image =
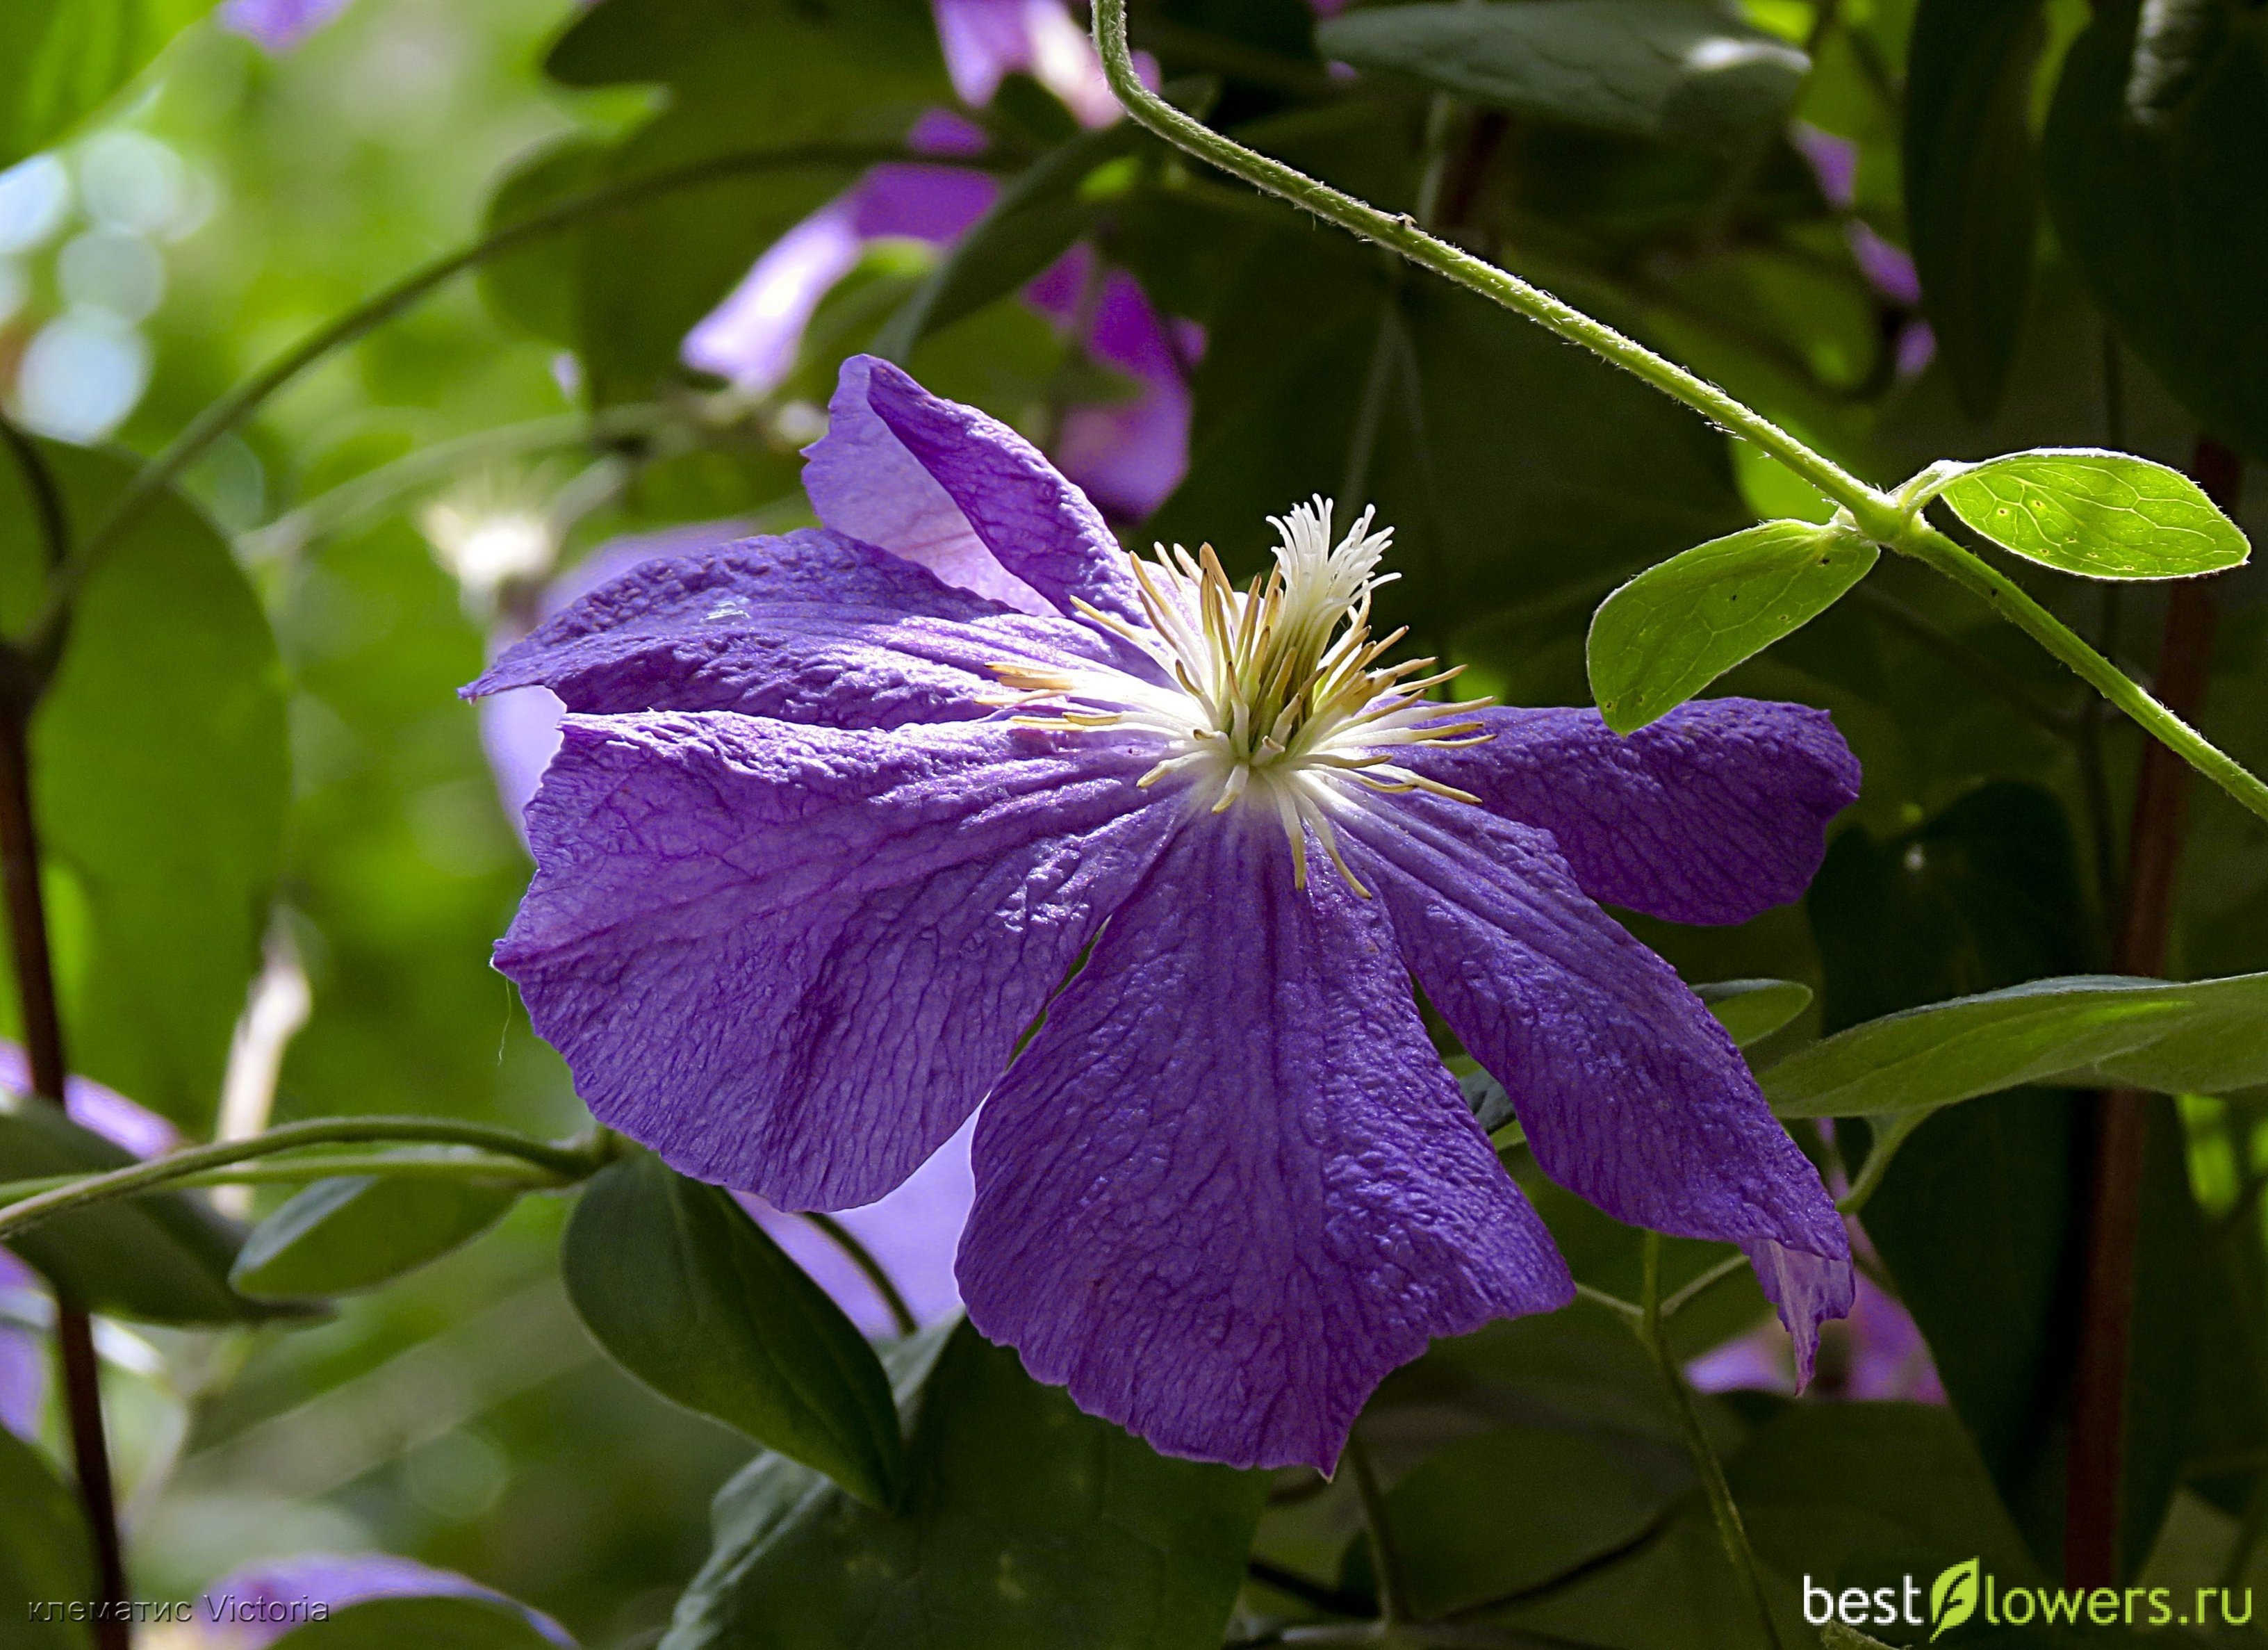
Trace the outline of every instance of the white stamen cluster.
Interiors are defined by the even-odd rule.
[[[1381,667],[1379,662],[1406,630],[1372,639],[1368,623],[1373,592],[1397,575],[1376,573],[1392,530],[1372,531],[1368,509],[1335,546],[1330,540],[1331,503],[1320,497],[1270,521],[1279,534],[1273,569],[1241,591],[1231,584],[1209,544],[1193,556],[1178,544],[1147,561],[1129,556],[1148,627],[1081,604],[1083,615],[1149,654],[1176,685],[1168,689],[1116,670],[1058,671],[1009,663],[991,667],[1027,708],[1052,703],[1051,712],[1017,718],[1028,725],[1070,729],[1144,730],[1160,738],[1161,757],[1139,782],[1145,788],[1178,775],[1218,814],[1242,803],[1270,808],[1280,821],[1294,852],[1296,881],[1304,888],[1310,830],[1355,893],[1368,895],[1340,855],[1330,817],[1372,794],[1424,791],[1469,802],[1475,799],[1396,764],[1396,752],[1411,745],[1469,745],[1487,737],[1477,722],[1453,719],[1491,701],[1446,703],[1425,696],[1462,668],[1434,672],[1432,658]]]

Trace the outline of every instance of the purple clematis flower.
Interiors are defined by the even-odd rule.
[[[1823,712],[1734,699],[1692,703],[1625,740],[1589,712],[1441,703],[1425,663],[1387,666],[1366,622],[1388,537],[1365,517],[1334,543],[1322,503],[1281,518],[1275,571],[1240,592],[1208,551],[1130,559],[1086,497],[1014,433],[869,357],[847,361],[805,482],[825,527],[650,562],[542,624],[467,691],[546,685],[568,704],[563,742],[528,814],[538,873],[497,955],[595,1113],[685,1171],[794,1209],[858,1206],[898,1185],[975,1112],[975,1200],[956,1269],[972,1322],[1079,1402],[1168,1452],[1244,1464],[1333,1464],[1369,1391],[1433,1338],[1568,1301],[1570,1276],[1434,1053],[1411,984],[1509,1091],[1543,1170],[1625,1221],[1742,1246],[1803,1352],[1852,1298],[1848,1237],[1811,1165],[1771,1116],[1734,1044],[1675,975],[1601,909],[1602,901],[1685,922],[1736,922],[1800,894],[1821,859],[1824,823],[1856,795],[1857,765]]]
[[[46,1391],[46,1355],[41,1336],[18,1319],[27,1317],[41,1287],[36,1274],[12,1254],[0,1249],[0,1427],[21,1438],[34,1438]]]
[[[540,1635],[564,1650],[577,1650],[574,1639],[549,1617],[464,1576],[387,1554],[306,1554],[247,1566],[210,1586],[199,1600],[188,1644],[196,1650],[259,1650],[313,1619],[325,1619],[350,1605],[381,1597],[465,1597],[493,1600],[519,1609]]]
[[[343,12],[351,0],[226,0],[215,15],[224,28],[251,39],[271,54],[289,51],[327,26]]]

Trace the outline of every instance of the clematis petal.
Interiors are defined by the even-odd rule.
[[[461,1597],[490,1600],[519,1611],[538,1635],[565,1650],[576,1650],[575,1642],[551,1617],[464,1576],[386,1553],[341,1555],[306,1553],[247,1565],[209,1587],[196,1620],[205,1631],[191,1642],[208,1650],[261,1650],[310,1619],[317,1605],[329,1614],[372,1599],[396,1597]]]
[[[471,697],[535,685],[549,688],[572,710],[599,714],[653,709],[736,711],[798,722],[851,727],[980,718],[998,711],[1002,684],[989,667],[1001,661],[1090,668],[1100,661],[1142,669],[1139,657],[1086,624],[1008,611],[994,601],[945,585],[924,568],[830,532],[809,530],[646,561],[574,602],[505,652],[467,691]]]
[[[1430,1337],[1462,1334],[1498,1315],[1552,1309],[1572,1298],[1572,1282],[1544,1228],[1499,1164],[1428,1042],[1390,935],[1377,912],[1327,877],[1294,889],[1289,847],[1273,819],[1241,810],[1191,822],[1112,920],[1088,962],[980,1114],[975,1147],[977,1193],[957,1266],[972,1321],[990,1338],[1016,1346],[1031,1372],[1167,1452],[1249,1466],[1304,1462],[1329,1471],[1362,1403],[1384,1374],[1423,1352]]]
[[[1472,716],[1493,737],[1469,747],[1412,747],[1406,765],[1429,777],[1468,792],[1503,818],[1550,831],[1585,893],[1599,901],[1683,924],[1730,924],[1800,896],[1824,856],[1824,826],[1859,792],[1859,767],[1826,712],[1794,704],[1728,698],[1691,702],[1626,739],[1614,734],[1591,709],[1489,709]]]
[[[593,1112],[690,1175],[758,1194],[781,1207],[838,1209],[873,1202],[902,1181],[953,1133],[1006,1065],[1018,1038],[1170,831],[1170,810],[1135,784],[1154,755],[1137,743],[992,723],[940,725],[898,732],[816,729],[728,712],[567,718],[563,745],[527,815],[538,873],[495,961],[520,987],[535,1028],[565,1057]]]
[[[940,578],[1028,613],[1071,615],[1074,598],[1138,622],[1142,611],[1131,576],[1116,540],[1093,504],[1023,438],[979,410],[932,395],[899,368],[876,357],[858,355],[844,361],[829,409],[829,433],[806,451],[806,490],[826,526],[925,565]]]
[[[1821,1321],[1847,1312],[1853,1289],[1848,1236],[1813,1167],[1773,1116],[1732,1041],[1671,969],[1592,902],[1545,832],[1495,818],[1481,809],[1420,794],[1399,798],[1392,809],[1350,810],[1343,821],[1352,865],[1380,894],[1413,974],[1468,1050],[1506,1086],[1543,1172],[1619,1219],[1668,1234],[1740,1243],[1794,1339],[1807,1380]]]

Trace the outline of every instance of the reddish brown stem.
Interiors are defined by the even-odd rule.
[[[2137,1091],[2117,1091],[2102,1095],[2096,1111],[2079,1347],[2073,1380],[2066,1510],[2064,1575],[2071,1586],[2116,1586],[2119,1580],[2127,1391],[2148,1098]],[[2121,974],[2156,976],[2164,969],[2187,812],[2190,769],[2163,746],[2152,741],[2142,752],[2113,964]],[[2178,583],[2169,596],[2154,685],[2160,700],[2194,726],[2205,701],[2217,611],[2211,580]],[[2208,437],[2198,442],[2192,475],[2224,510],[2235,512],[2242,460]]]
[[[5,660],[18,679],[0,682],[0,888],[4,888],[12,961],[33,1093],[58,1106],[63,1106],[67,1068],[55,990],[33,809],[27,737],[30,690],[18,658]],[[57,1291],[55,1338],[79,1499],[85,1513],[96,1572],[98,1617],[93,1624],[96,1650],[128,1650],[126,1583],[100,1395],[99,1370],[88,1314]]]

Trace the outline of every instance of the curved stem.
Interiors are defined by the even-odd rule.
[[[1896,1114],[1888,1118],[1871,1119],[1873,1138],[1861,1169],[1844,1197],[1837,1202],[1837,1212],[1847,1216],[1859,1213],[1882,1181],[1897,1150],[1913,1132],[1939,1109],[1932,1107]]]
[[[1890,500],[1725,391],[1528,282],[1427,232],[1411,217],[1388,214],[1210,129],[1147,90],[1137,73],[1126,34],[1126,0],[1094,0],[1094,35],[1110,86],[1133,119],[1165,140],[1270,193],[1509,308],[1653,385],[1768,453],[1851,511],[1863,529],[1887,538],[1897,528],[1898,512]]]
[[[54,623],[73,593],[167,486],[210,446],[307,368],[406,310],[454,276],[542,238],[608,213],[643,205],[661,195],[740,175],[802,166],[860,166],[907,158],[903,145],[822,144],[730,152],[597,188],[507,225],[424,266],[325,325],[205,409],[137,472],[51,585],[47,605],[33,629],[35,635]],[[956,165],[983,168],[1003,163],[982,155],[955,158]]]
[[[2178,757],[2220,787],[2257,816],[2268,821],[2268,786],[2204,737],[2095,650],[2014,582],[1934,527],[1916,518],[1888,542],[1891,547],[1915,557],[1992,606]]]
[[[2178,755],[2264,819],[2268,819],[2268,786],[2191,729],[2018,587],[1921,519],[1916,508],[1869,486],[1786,430],[1718,387],[1535,285],[1427,232],[1408,215],[1390,215],[1213,130],[1157,97],[1140,83],[1126,39],[1126,0],[1094,0],[1094,34],[1111,88],[1131,116],[1165,141],[1260,188],[1513,311],[1634,375],[1772,456],[1851,513],[1859,529],[1876,542],[1913,556],[1983,598]]]
[[[1734,1253],[1712,1266],[1666,1297],[1660,1306],[1660,1317],[1665,1321],[1673,1317],[1719,1283],[1747,1267],[1749,1263],[1745,1255]]]
[[[1664,1332],[1660,1278],[1661,1234],[1648,1230],[1644,1239],[1644,1279],[1639,1333],[1666,1387],[1727,1556],[1749,1595],[1767,1645],[1783,1650],[1778,1627],[1764,1588],[1760,1570],[1726,1475]]]
[[[918,1332],[919,1323],[892,1278],[864,1244],[831,1216],[817,1211],[806,1211],[801,1216],[819,1229],[854,1263],[880,1295],[902,1335],[911,1336]]]
[[[174,1183],[202,1173],[309,1145],[395,1141],[476,1146],[548,1171],[565,1182],[586,1178],[604,1164],[600,1151],[554,1145],[490,1126],[423,1117],[328,1118],[284,1125],[251,1138],[188,1149],[102,1174],[82,1177],[0,1210],[0,1241],[72,1210]]]
[[[25,482],[40,534],[48,567],[52,570],[62,565],[70,555],[70,534],[67,505],[53,470],[32,438],[4,414],[0,414],[0,445],[6,446]]]
[[[442,1157],[404,1153],[350,1154],[336,1153],[284,1162],[250,1162],[186,1175],[146,1190],[174,1191],[222,1186],[309,1183],[335,1178],[382,1177],[466,1181],[486,1184],[508,1183],[534,1190],[559,1186],[563,1181],[556,1172],[535,1168],[520,1159],[497,1154]],[[52,1190],[78,1184],[88,1175],[55,1175],[0,1183],[0,1208]]]

